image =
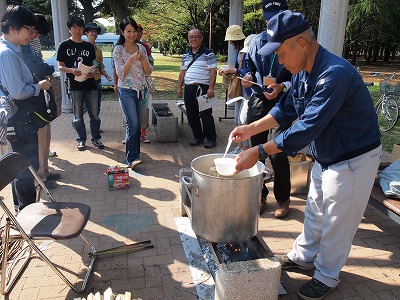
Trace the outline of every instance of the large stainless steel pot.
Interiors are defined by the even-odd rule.
[[[231,243],[242,242],[250,239],[256,235],[258,230],[259,206],[261,194],[261,188],[265,166],[260,162],[248,170],[244,170],[238,174],[230,177],[217,176],[210,168],[214,166],[214,159],[223,156],[223,154],[211,154],[194,158],[191,163],[192,176],[182,176],[181,181],[186,191],[191,203],[191,221],[194,232],[199,236],[211,242],[220,243]],[[228,154],[227,157],[235,157],[235,155]]]

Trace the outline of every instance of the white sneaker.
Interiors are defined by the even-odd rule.
[[[56,151],[52,150],[49,150],[49,157],[52,157],[57,155]]]

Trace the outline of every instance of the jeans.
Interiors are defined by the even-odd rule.
[[[73,107],[73,119],[72,124],[77,133],[77,137],[76,139],[79,143],[79,141],[86,142],[87,138],[86,129],[83,117],[83,104],[85,103],[86,107],[87,107],[90,119],[90,125],[92,140],[97,140],[102,138],[99,132],[101,122],[98,113],[98,90],[91,90],[77,91],[75,90],[71,92]]]
[[[101,104],[102,92],[102,88],[101,79],[97,80],[96,81],[97,88],[98,104],[98,116],[100,113]]]
[[[13,151],[21,154],[28,159],[35,170],[38,170],[39,166],[38,155],[38,134],[37,136],[38,129],[30,123],[27,123],[27,111],[24,109],[19,109],[8,121],[7,127],[9,127],[7,135],[7,139],[10,143]],[[28,205],[36,202],[36,194],[34,178],[30,171],[26,170],[12,181],[12,189],[14,205],[20,210]],[[15,134],[11,131],[14,127]]]
[[[212,108],[207,109],[203,111],[199,112],[198,102],[196,97],[198,85],[185,85],[184,96],[184,101],[186,109],[188,121],[193,133],[194,137],[200,140],[202,140],[206,137],[208,141],[212,141],[215,142],[217,137],[214,119],[212,113]],[[207,91],[209,87],[208,85],[200,85],[204,94]]]
[[[119,87],[118,92],[120,105],[126,121],[126,145],[126,160],[128,165],[140,158],[140,133],[144,107],[142,105],[142,96],[141,92],[135,90],[124,88]]]

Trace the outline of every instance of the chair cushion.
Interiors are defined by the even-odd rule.
[[[17,220],[30,238],[39,238],[48,237],[54,239],[69,239],[79,236],[85,227],[90,216],[90,207],[84,204],[80,203],[54,202],[42,202],[31,204],[24,208],[17,216]]]

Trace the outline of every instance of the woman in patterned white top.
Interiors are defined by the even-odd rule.
[[[146,50],[142,45],[135,42],[138,35],[138,26],[134,19],[129,17],[124,19],[120,22],[120,27],[121,33],[118,41],[113,51],[113,57],[116,71],[118,78],[118,92],[120,105],[126,120],[126,158],[128,167],[132,169],[140,163],[140,137],[141,123],[143,111],[142,101],[143,97],[143,92],[146,82],[145,75],[151,75],[151,69]]]

